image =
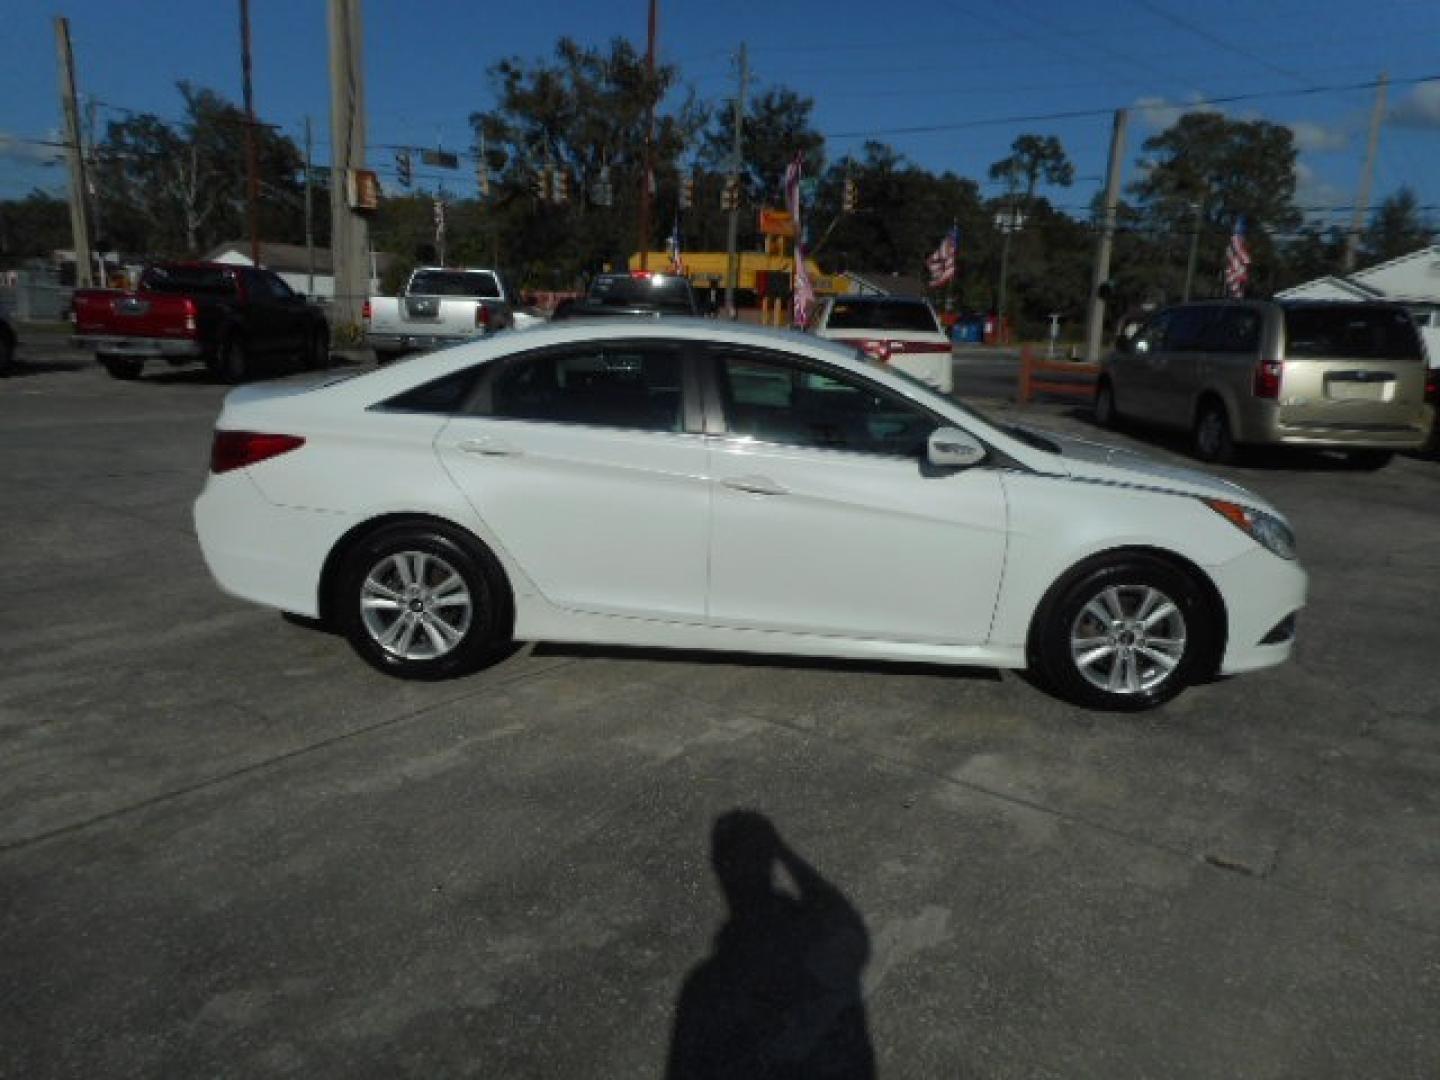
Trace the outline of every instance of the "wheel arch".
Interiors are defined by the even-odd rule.
[[[1194,561],[1172,550],[1146,545],[1125,545],[1093,553],[1074,564],[1057,576],[1036,606],[1027,629],[1026,646],[1027,666],[1035,667],[1038,630],[1070,583],[1096,568],[1126,557],[1148,558],[1165,564],[1189,578],[1197,585],[1214,619],[1214,638],[1211,655],[1206,657],[1201,669],[1203,678],[1212,678],[1218,672],[1228,645],[1228,609],[1218,588],[1208,574]]]
[[[491,568],[501,588],[504,611],[501,616],[507,627],[513,626],[515,607],[514,587],[501,561],[484,541],[468,528],[448,518],[421,512],[393,512],[379,515],[358,523],[337,539],[327,554],[322,567],[317,588],[317,608],[322,625],[335,627],[338,599],[337,592],[345,559],[353,548],[368,536],[383,530],[403,525],[437,528],[453,535]]]

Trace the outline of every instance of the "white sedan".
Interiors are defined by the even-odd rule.
[[[401,677],[440,679],[482,667],[509,640],[597,643],[1030,668],[1058,695],[1088,706],[1135,709],[1157,705],[1198,680],[1271,666],[1288,658],[1307,586],[1285,520],[1260,497],[1221,480],[1087,442],[997,424],[848,347],[802,335],[705,320],[571,322],[480,340],[359,376],[260,383],[232,391],[218,420],[209,478],[194,510],[200,543],[214,578],[232,595],[336,625],[370,664]]]

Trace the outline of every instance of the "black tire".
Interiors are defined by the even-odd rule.
[[[217,350],[211,372],[222,382],[233,385],[244,382],[251,372],[251,362],[244,340],[237,334],[231,333],[222,338]]]
[[[309,370],[323,370],[329,366],[330,358],[328,329],[321,327],[312,331],[307,341],[306,349],[303,358],[303,366]]]
[[[1103,428],[1113,430],[1119,426],[1119,419],[1115,404],[1115,395],[1113,385],[1109,379],[1102,379],[1098,384],[1093,405],[1094,420],[1097,425]]]
[[[1153,708],[1175,697],[1188,686],[1213,674],[1220,633],[1216,615],[1202,587],[1190,574],[1162,559],[1141,553],[1118,553],[1084,563],[1057,582],[1040,605],[1031,628],[1029,662],[1041,682],[1060,698],[1085,707],[1130,712]],[[1159,597],[1148,617],[1159,619],[1147,628],[1142,624],[1151,591]],[[1107,596],[1114,596],[1122,617],[1115,619]],[[1112,616],[1104,625],[1092,612],[1098,608]],[[1083,666],[1077,654],[1097,657]],[[1166,601],[1175,609],[1175,615],[1166,614]],[[1162,655],[1166,664],[1155,662]]]
[[[8,375],[15,369],[15,353],[16,349],[15,340],[0,327],[0,376]]]
[[[375,354],[377,366],[385,367],[402,357],[404,353],[376,350]]]
[[[1202,402],[1197,410],[1192,435],[1192,447],[1194,456],[1203,461],[1214,464],[1229,464],[1237,461],[1237,451],[1226,410],[1221,403],[1212,399]]]
[[[113,378],[124,381],[134,381],[140,377],[144,366],[144,361],[137,358],[111,355],[107,354],[99,354],[97,358],[102,365]]]
[[[510,595],[501,569],[491,553],[466,533],[435,523],[400,524],[385,527],[361,538],[347,554],[338,577],[333,609],[339,626],[356,652],[376,669],[395,677],[430,681],[466,675],[495,661],[511,637]],[[417,556],[424,556],[422,591],[407,591],[401,564],[409,567],[412,580]],[[457,605],[448,607],[437,601],[453,600],[463,589],[471,603],[462,620]],[[361,602],[368,597],[372,602],[400,602],[392,617],[390,609],[371,609],[368,619]],[[382,642],[383,631],[408,621],[413,627],[408,638],[403,624],[388,649]],[[462,584],[446,592],[440,588],[453,572]],[[397,601],[366,584],[368,578],[398,597]],[[441,641],[447,650],[438,653]],[[410,656],[397,651],[403,646]]]
[[[1362,471],[1377,471],[1389,465],[1394,456],[1394,452],[1380,449],[1368,449],[1366,450],[1355,450],[1346,452],[1346,460],[1350,467]]]

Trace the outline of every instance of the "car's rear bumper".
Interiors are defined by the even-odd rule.
[[[1260,669],[1284,662],[1294,649],[1293,627],[1288,634],[1282,625],[1304,607],[1308,590],[1308,575],[1296,562],[1280,558],[1258,546],[1235,559],[1208,570],[1225,604],[1227,616],[1227,642],[1219,673],[1229,675]]]
[[[485,331],[478,330],[474,333],[437,335],[394,333],[366,333],[364,340],[366,346],[378,352],[399,352],[428,351],[470,342],[485,336]]]
[[[1282,445],[1299,447],[1410,450],[1424,446],[1434,423],[1434,409],[1427,405],[1413,412],[1402,411],[1390,421],[1366,422],[1347,419],[1339,409],[1334,416],[1321,413],[1318,418],[1302,420],[1286,418],[1283,410],[1271,407],[1242,416],[1237,435],[1240,441],[1262,445]]]
[[[264,497],[244,469],[209,477],[194,507],[194,523],[205,563],[222,590],[239,598],[307,617],[319,617],[319,582],[328,553],[353,522],[344,514],[275,505]]]
[[[77,334],[72,337],[72,344],[78,349],[111,355],[135,357],[185,358],[198,358],[204,355],[203,345],[196,339],[151,338],[96,334]]]

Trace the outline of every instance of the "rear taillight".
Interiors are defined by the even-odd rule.
[[[362,305],[362,320],[368,322],[372,319],[372,307],[370,299],[366,299]]]
[[[1253,392],[1255,397],[1265,399],[1278,399],[1282,380],[1283,364],[1279,361],[1262,359],[1257,366],[1254,373]]]
[[[487,306],[482,303],[477,305],[475,316],[475,326],[483,328],[489,328],[491,320],[491,312]]]
[[[217,430],[214,435],[210,466],[211,472],[218,474],[249,466],[296,449],[304,445],[305,438],[293,435]]]
[[[197,321],[198,309],[193,299],[185,298],[183,302],[184,326],[185,331],[192,334],[197,331]]]
[[[1433,405],[1440,405],[1440,369],[1434,368],[1428,368],[1426,377],[1424,397],[1426,402]]]

